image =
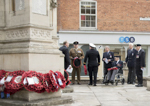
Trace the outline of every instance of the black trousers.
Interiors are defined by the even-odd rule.
[[[130,68],[128,67],[129,70],[128,75],[128,81],[126,82],[130,83],[134,83],[135,81],[135,68],[134,67]]]
[[[67,82],[68,79],[68,75],[64,70],[64,78],[66,79]],[[67,83],[66,81],[66,85],[68,85],[68,81]]]
[[[136,67],[136,72],[138,83],[139,84],[143,84],[143,70],[142,72],[141,67]]]
[[[105,75],[106,76],[108,72],[108,68],[106,66],[104,69],[104,78],[103,83],[105,79]]]
[[[92,84],[92,72],[94,75],[94,84],[96,84],[97,80],[97,78],[98,66],[88,66],[89,77],[90,79],[90,84]]]
[[[64,76],[67,81],[68,77],[68,76],[66,72],[64,70]]]

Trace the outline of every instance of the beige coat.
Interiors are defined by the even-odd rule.
[[[73,60],[76,56],[77,57],[82,60],[84,57],[84,53],[82,49],[80,48],[77,49],[77,51],[75,48],[71,48],[73,49],[70,49],[69,54],[70,54],[71,64],[73,67]],[[75,49],[77,52],[76,54]]]

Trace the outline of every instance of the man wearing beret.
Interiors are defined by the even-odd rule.
[[[94,75],[94,86],[96,86],[97,77],[98,67],[100,64],[100,56],[98,51],[96,50],[95,49],[96,46],[92,43],[90,43],[89,46],[90,46],[90,50],[87,51],[85,57],[84,61],[84,65],[86,65],[87,58],[88,60],[88,69],[90,81],[89,85],[92,85],[92,72]]]
[[[136,54],[136,72],[138,83],[139,84],[135,86],[137,87],[142,87],[143,85],[143,73],[145,65],[145,51],[141,48],[141,44],[137,44],[136,46],[136,50],[139,52]]]
[[[126,61],[128,68],[129,71],[128,75],[128,79],[127,83],[130,84],[135,84],[135,69],[136,65],[135,67],[136,63],[136,58],[137,50],[133,48],[133,43],[129,43],[129,50],[127,52],[127,56],[125,61]]]
[[[72,75],[72,85],[76,84],[75,83],[75,75],[77,72],[77,82],[80,86],[80,79],[81,67],[81,61],[84,57],[84,53],[82,49],[80,48],[78,48],[78,46],[79,42],[77,41],[76,40],[73,44],[74,46],[75,47],[71,49],[69,53],[70,54],[71,64],[73,68]],[[80,64],[78,67],[75,66],[73,62],[74,62],[75,58],[76,59],[80,60],[75,62],[79,62],[77,63],[75,64]]]

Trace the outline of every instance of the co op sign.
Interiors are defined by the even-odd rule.
[[[125,43],[123,42],[127,43],[131,42],[129,43],[134,43],[135,42],[135,38],[133,37],[128,38],[130,37],[120,37],[119,40],[120,43]]]

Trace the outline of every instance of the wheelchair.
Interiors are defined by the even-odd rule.
[[[123,86],[125,82],[125,79],[122,73],[118,73],[119,70],[117,70],[117,72],[115,76],[114,81],[113,80],[114,83],[110,83],[112,84],[113,86],[115,82],[115,85],[117,86],[120,81]],[[105,85],[109,85],[109,82],[106,82],[108,78],[106,77],[108,77],[106,73],[106,75],[104,79]]]

